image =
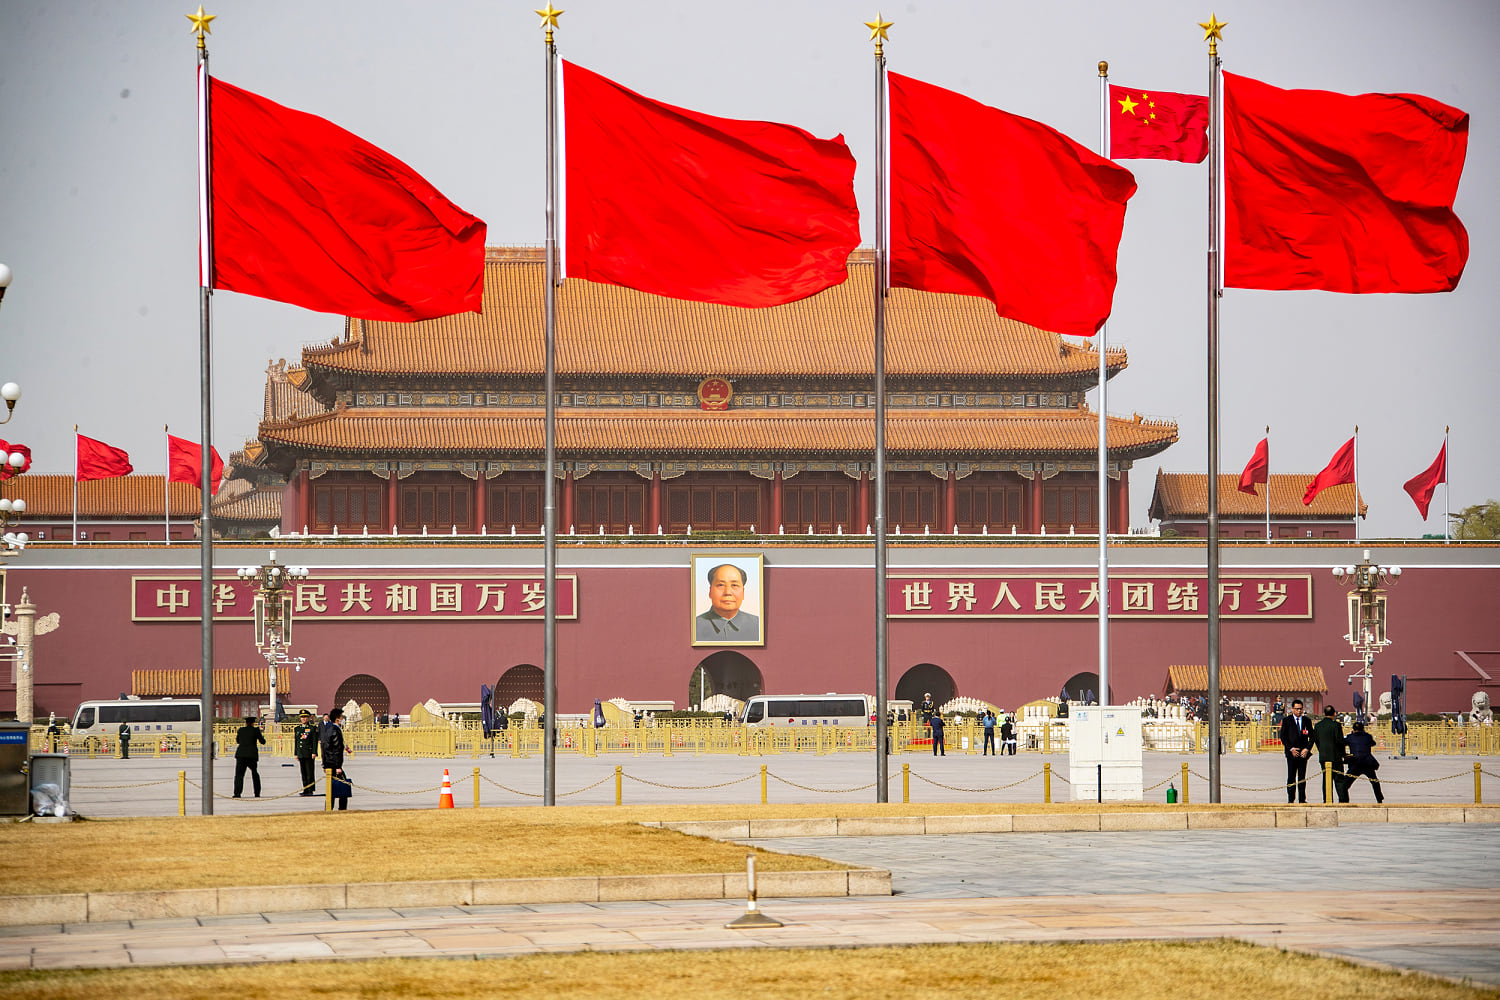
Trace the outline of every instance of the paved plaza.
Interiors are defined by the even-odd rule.
[[[875,760],[867,753],[747,755],[681,754],[670,756],[625,753],[587,757],[559,753],[556,786],[559,804],[601,805],[615,802],[614,767],[621,766],[623,803],[759,803],[759,766],[767,767],[767,798],[770,803],[874,803]],[[473,806],[473,768],[479,767],[481,806],[539,805],[543,789],[542,755],[413,759],[360,755],[345,762],[356,787],[351,809],[425,808],[436,805],[443,768],[449,770],[458,807]],[[978,802],[1041,803],[1044,799],[1042,764],[1051,762],[1053,802],[1070,800],[1067,754],[1031,754],[1001,757],[952,752],[944,757],[909,753],[890,757],[889,801],[902,802],[902,764],[910,766],[910,800],[914,803]],[[177,815],[177,772],[186,770],[188,814],[199,813],[201,762],[197,757],[133,758],[129,761],[75,757],[71,763],[74,810],[90,817]],[[1380,772],[1388,802],[1395,804],[1473,804],[1475,761],[1489,772],[1487,799],[1500,802],[1500,759],[1432,755],[1418,759],[1384,760]],[[244,799],[232,800],[233,760],[218,760],[215,767],[216,812],[227,815],[322,809],[322,799],[297,799],[298,769],[292,759],[262,759],[263,798],[252,799],[248,781]],[[1222,801],[1229,804],[1284,803],[1285,762],[1281,753],[1232,754],[1222,758]],[[1180,787],[1181,765],[1188,764],[1190,802],[1208,803],[1208,757],[1152,753],[1145,756],[1146,802],[1165,802],[1168,780]],[[1350,794],[1354,803],[1373,803],[1370,785],[1359,780]],[[1321,802],[1321,789],[1310,779],[1308,800]]]

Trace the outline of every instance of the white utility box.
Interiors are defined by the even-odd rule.
[[[1075,801],[1141,801],[1143,797],[1143,748],[1140,707],[1075,706],[1070,709],[1069,779]]]

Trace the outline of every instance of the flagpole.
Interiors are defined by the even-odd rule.
[[[1109,678],[1109,583],[1108,560],[1109,504],[1108,498],[1106,402],[1107,398],[1106,325],[1100,325],[1097,335],[1098,367],[1097,461],[1098,465],[1098,560],[1099,564],[1098,631],[1098,669],[1101,705],[1111,705]],[[1108,62],[1101,60],[1099,64],[1100,90],[1100,155],[1108,159],[1110,154]]]
[[[888,689],[887,542],[885,414],[885,313],[888,258],[887,149],[887,78],[883,43],[893,22],[886,22],[878,12],[875,22],[865,22],[875,43],[876,181],[874,289],[874,394],[875,450],[874,486],[875,496],[875,711],[876,803],[887,803],[889,782],[887,748],[889,736],[887,713]]]
[[[1445,488],[1444,515],[1444,533],[1445,545],[1450,543],[1451,505],[1451,476],[1449,472],[1450,460],[1450,454],[1448,450],[1450,427],[1445,425],[1445,433],[1443,449],[1444,463],[1444,484]]]
[[[557,227],[557,89],[556,68],[557,52],[553,32],[562,11],[554,9],[549,0],[548,7],[538,10],[544,29],[546,114],[545,277],[545,409],[544,446],[545,450],[544,493],[544,715],[543,739],[544,775],[543,805],[556,805],[556,767],[554,737],[557,716],[556,673],[556,366]]]
[[[164,477],[164,539],[166,545],[170,546],[170,492],[171,454],[169,432],[169,425],[164,424],[164,445],[166,456],[166,463]]]
[[[72,543],[75,547],[78,543],[78,509],[79,487],[78,481],[79,459],[78,425],[75,423],[75,471],[73,493]]]
[[[1355,424],[1353,440],[1353,474],[1354,478],[1353,523],[1356,543],[1358,543],[1360,535],[1359,530],[1359,497],[1358,474],[1358,425]]]
[[[1267,447],[1267,462],[1265,492],[1266,542],[1270,546],[1272,538],[1270,520],[1270,497],[1271,475],[1269,464],[1269,425],[1266,425],[1265,432]]]
[[[1209,802],[1221,802],[1220,744],[1220,613],[1219,580],[1220,576],[1218,471],[1219,461],[1218,341],[1220,300],[1222,296],[1220,261],[1220,193],[1219,132],[1222,109],[1220,88],[1221,61],[1216,48],[1224,25],[1212,13],[1210,22],[1200,24],[1205,30],[1205,39],[1209,44],[1209,96],[1210,116],[1209,139],[1209,207],[1207,352],[1208,384],[1207,398],[1208,446],[1207,579],[1209,759]]]
[[[204,41],[213,15],[204,15],[201,3],[197,15],[188,15],[197,34],[200,161],[199,183],[200,215],[200,383],[201,424],[200,463],[201,468],[200,605],[202,700],[201,711],[203,734],[200,746],[201,772],[201,811],[203,815],[213,815],[213,726],[214,716],[213,677],[212,594],[213,550],[210,514],[212,465],[211,460],[211,320],[212,266],[210,96],[209,54]],[[169,495],[169,487],[164,484],[164,495]]]

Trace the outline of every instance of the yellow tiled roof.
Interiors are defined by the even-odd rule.
[[[202,690],[202,669],[196,668],[138,669],[132,670],[132,693],[142,697],[179,697],[200,695]],[[213,689],[215,695],[240,696],[268,693],[268,669],[253,668],[213,668]],[[282,670],[277,675],[277,694],[289,694],[294,671]]]
[[[558,291],[558,372],[563,375],[802,376],[873,377],[873,261],[869,251],[855,251],[846,283],[794,303],[760,310],[682,301],[574,278],[563,282]],[[543,371],[544,263],[540,250],[491,247],[486,263],[483,311],[412,323],[349,320],[347,340],[303,350],[305,367],[345,372],[441,375],[537,374]],[[976,297],[927,293],[897,288],[887,298],[887,371],[891,375],[1054,377],[1097,371],[1097,354],[1049,332],[998,317],[991,302]],[[1112,371],[1126,367],[1126,352],[1114,349],[1107,353]]]
[[[323,410],[322,404],[301,389],[307,382],[307,371],[298,367],[289,367],[285,359],[268,364],[262,420],[282,420],[293,416],[302,417],[312,416]]]
[[[226,480],[211,504],[212,517],[217,520],[250,521],[279,521],[281,517],[281,498],[283,487],[279,485],[256,488],[243,479],[237,480]]]
[[[1352,516],[1355,497],[1355,485],[1346,484],[1325,489],[1306,507],[1301,500],[1314,474],[1271,475],[1269,484],[1257,484],[1255,496],[1238,491],[1239,474],[1220,474],[1218,487],[1220,515],[1251,518],[1266,515],[1265,489],[1270,488],[1270,513],[1273,518],[1347,518]],[[1149,514],[1153,519],[1166,520],[1189,518],[1205,519],[1208,511],[1208,479],[1206,474],[1158,472]],[[1367,504],[1360,498],[1360,515],[1367,516]]]
[[[1321,667],[1284,665],[1278,666],[1221,664],[1219,688],[1224,692],[1251,692],[1271,695],[1285,694],[1327,693],[1328,687]],[[1208,673],[1206,664],[1172,665],[1168,667],[1171,691],[1207,692],[1208,687]]]
[[[78,493],[78,514],[80,518],[114,517],[163,518],[163,489],[164,475],[133,475],[81,482]],[[74,476],[67,475],[27,473],[8,481],[0,489],[8,498],[26,500],[25,518],[72,518]],[[171,483],[169,487],[170,515],[181,518],[201,515],[200,489],[195,484]]]
[[[710,412],[693,410],[607,411],[592,409],[558,413],[558,450],[577,455],[628,453],[640,455],[726,453],[749,457],[772,454],[868,453],[874,449],[874,421],[870,411],[787,412],[768,410]],[[327,451],[392,454],[422,452],[539,453],[543,446],[543,418],[536,409],[359,408],[337,410],[316,418],[262,425],[259,434],[264,443]],[[893,453],[919,454],[1094,454],[1097,447],[1097,418],[1085,410],[1016,411],[905,410],[888,414],[887,448]],[[1107,424],[1111,451],[1127,459],[1156,453],[1177,439],[1175,423],[1111,418]]]

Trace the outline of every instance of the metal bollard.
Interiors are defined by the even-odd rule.
[[[1332,805],[1334,800],[1333,787],[1332,761],[1323,762],[1323,785],[1324,805]]]
[[[186,817],[186,771],[181,769],[178,773],[178,799],[179,817]]]
[[[473,767],[473,782],[474,786],[473,793],[473,805],[475,809],[480,808],[480,767]]]
[[[1474,774],[1474,790],[1475,798],[1474,800],[1476,805],[1482,804],[1481,771],[1481,764],[1476,761],[1473,766]]]
[[[1181,803],[1186,806],[1189,802],[1189,788],[1188,784],[1189,772],[1189,766],[1185,761],[1181,766]]]
[[[615,783],[615,806],[621,806],[623,801],[622,792],[622,766],[616,765],[614,769]]]
[[[1044,790],[1044,803],[1051,803],[1052,799],[1051,792],[1051,766],[1050,762],[1045,762],[1043,766]]]
[[[325,811],[332,812],[333,773],[332,769],[326,768],[325,767]]]
[[[903,789],[902,798],[903,804],[908,804],[910,801],[909,795],[910,783],[910,763],[902,763],[902,785]]]
[[[760,786],[761,804],[764,805],[768,803],[767,792],[767,769],[766,765],[762,764],[759,769],[760,779]]]

